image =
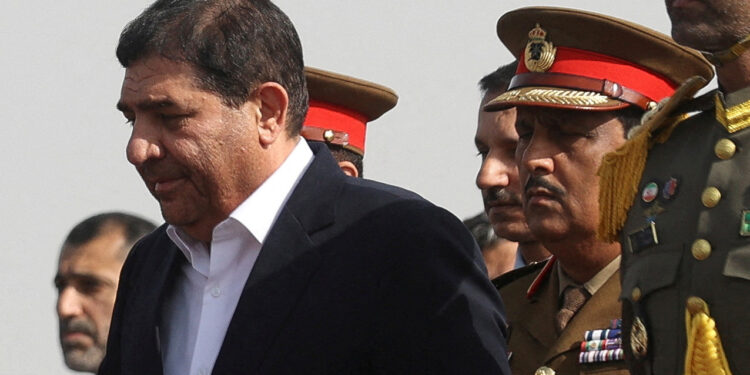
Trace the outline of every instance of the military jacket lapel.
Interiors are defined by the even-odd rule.
[[[521,320],[523,328],[542,345],[544,350],[550,348],[555,342],[554,318],[557,310],[558,302],[558,284],[557,267],[553,267],[552,271],[547,275],[547,279],[534,295],[529,298],[524,306],[524,311],[521,312],[520,316],[526,316],[529,318]]]
[[[561,333],[558,339],[551,347],[545,357],[545,363],[554,363],[564,361],[566,356],[572,355],[577,356],[580,351],[580,344],[583,340],[585,331],[595,329],[602,329],[610,326],[612,320],[621,317],[621,305],[618,299],[620,288],[620,275],[618,270],[605,283],[581,308]]]

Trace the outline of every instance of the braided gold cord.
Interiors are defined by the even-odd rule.
[[[638,185],[644,170],[649,149],[656,143],[662,143],[666,142],[677,125],[687,118],[689,114],[681,114],[669,115],[677,106],[677,104],[689,99],[702,87],[706,84],[705,80],[699,77],[692,77],[683,84],[669,100],[663,102],[655,107],[652,112],[645,114],[641,124],[630,131],[626,143],[616,150],[605,155],[597,173],[599,177],[599,200],[600,218],[597,233],[599,239],[609,242],[615,242],[623,227],[634,199],[638,192]]]
[[[695,303],[687,308],[685,313],[687,337],[688,341],[685,362],[685,375],[731,375],[731,371],[728,364],[715,323],[714,319],[710,317],[707,304],[701,300],[698,308]]]

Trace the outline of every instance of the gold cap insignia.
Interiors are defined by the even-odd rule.
[[[555,59],[556,49],[552,43],[546,40],[547,32],[537,23],[535,27],[528,33],[529,41],[526,46],[524,56],[525,65],[531,72],[545,72],[551,67]]]

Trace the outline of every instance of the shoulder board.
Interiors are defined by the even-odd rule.
[[[639,131],[646,130],[650,136],[659,131],[661,127],[672,125],[674,121],[669,121],[676,117],[700,109],[693,109],[699,104],[704,102],[703,98],[707,96],[712,98],[712,95],[704,95],[694,98],[695,93],[702,88],[708,83],[703,77],[695,76],[687,80],[669,97],[664,99],[655,106],[646,112],[642,117],[640,126],[632,130],[628,137],[631,138],[635,131]]]
[[[535,272],[543,267],[549,261],[548,259],[542,261],[533,263],[524,267],[513,270],[506,273],[492,280],[491,280],[496,289],[500,290],[500,289],[514,281],[519,279],[525,276]]]
[[[701,112],[709,110],[715,107],[715,97],[719,89],[715,89],[698,96],[680,103],[674,111],[674,114],[678,115],[682,114],[686,114],[694,112]]]

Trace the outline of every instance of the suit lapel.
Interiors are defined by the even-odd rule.
[[[275,338],[285,326],[285,321],[307,287],[309,278],[319,266],[320,256],[317,247],[322,228],[330,226],[334,218],[334,204],[342,185],[343,176],[328,151],[310,144],[316,156],[285,205],[282,209],[267,238],[245,286],[230,324],[212,374],[257,373],[263,359],[273,345]]]
[[[123,349],[123,358],[129,358],[124,363],[134,365],[133,369],[125,369],[124,373],[138,373],[159,374],[163,372],[158,329],[162,302],[164,294],[171,284],[179,264],[178,260],[179,251],[163,231],[161,238],[145,251],[150,259],[143,263],[149,268],[139,273],[135,288],[132,294],[135,298],[129,300],[124,319],[129,320],[124,326],[132,328],[122,333],[124,342]],[[132,353],[126,353],[127,349],[133,349]]]
[[[621,317],[621,305],[618,299],[620,288],[620,275],[618,270],[605,283],[580,309],[561,333],[558,339],[550,349],[545,357],[545,363],[564,353],[573,350],[576,355],[580,349],[580,342],[583,341],[585,331],[595,329],[601,329],[609,327],[612,320]]]

